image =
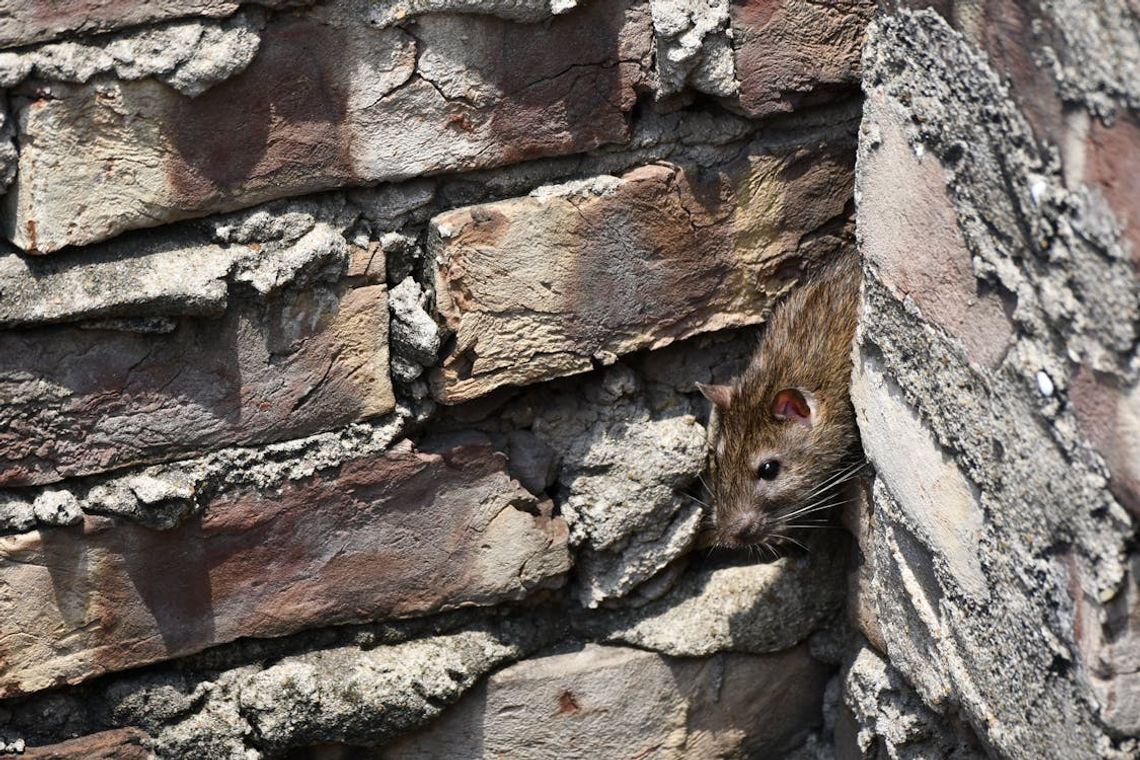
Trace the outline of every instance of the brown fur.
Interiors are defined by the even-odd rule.
[[[786,534],[789,526],[820,515],[815,509],[796,516],[795,511],[825,504],[833,488],[827,483],[862,458],[849,391],[851,368],[850,352],[858,317],[861,271],[855,254],[836,259],[782,301],[774,311],[748,368],[730,388],[703,389],[717,403],[711,475],[719,542],[729,546],[763,544]],[[809,424],[777,417],[772,407],[783,389],[798,389],[815,398]],[[779,461],[779,474],[769,481],[758,477],[756,463],[769,459]]]

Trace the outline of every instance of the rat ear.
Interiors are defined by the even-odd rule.
[[[729,385],[708,385],[700,383],[695,383],[698,390],[719,409],[723,410],[728,408],[732,400],[733,394],[733,388]]]
[[[777,393],[773,405],[773,414],[777,419],[793,421],[811,427],[815,422],[815,415],[816,405],[814,396],[808,392],[794,388],[782,389]]]

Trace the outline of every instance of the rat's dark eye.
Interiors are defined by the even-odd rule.
[[[767,480],[773,480],[779,474],[780,464],[777,460],[768,460],[760,464],[757,470],[757,475],[760,479]]]

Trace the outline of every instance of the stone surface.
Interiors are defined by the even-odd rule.
[[[1140,381],[1129,388],[1120,379],[1082,367],[1073,380],[1071,394],[1075,414],[1081,431],[1104,458],[1111,476],[1109,486],[1115,496],[1136,516],[1140,516]]]
[[[843,712],[836,728],[835,755],[839,760],[916,758],[953,758],[959,760],[988,757],[967,727],[933,713],[886,658],[865,645],[858,649],[846,671],[843,686],[844,697]]]
[[[16,175],[18,160],[18,154],[13,140],[14,134],[14,125],[7,103],[0,104],[0,193],[6,191]]]
[[[628,139],[627,114],[646,75],[651,46],[648,13],[628,2],[594,3],[535,27],[484,16],[430,15],[420,18],[413,29],[375,28],[369,22],[367,0],[334,0],[305,13],[275,16],[262,31],[259,52],[243,72],[190,99],[152,80],[81,85],[49,84],[17,99],[17,141],[20,147],[19,173],[7,201],[5,224],[9,237],[24,250],[44,252],[105,239],[123,231],[343,185],[402,179],[421,174],[495,166],[535,157],[580,151]]]
[[[773,655],[721,655],[706,659],[675,659],[624,647],[588,645],[578,651],[527,660],[495,674],[440,719],[421,732],[381,750],[374,757],[395,760],[418,758],[490,758],[521,755],[532,758],[680,758],[779,757],[798,744],[821,719],[819,706],[828,675],[827,668],[812,660],[804,647]]]
[[[573,396],[549,399],[533,423],[533,434],[559,455],[558,499],[577,551],[576,572],[578,599],[590,608],[607,599],[625,595],[692,547],[702,524],[703,510],[699,504],[680,490],[691,483],[704,465],[705,428],[681,408],[654,414],[639,397],[640,380],[627,366],[618,364],[585,388],[584,399]]]
[[[895,297],[912,302],[924,318],[959,338],[972,361],[985,368],[996,369],[1008,351],[1013,331],[999,294],[990,291],[974,276],[970,254],[958,225],[954,206],[946,196],[946,177],[936,158],[928,154],[916,155],[902,129],[907,117],[892,112],[880,93],[872,93],[864,105],[867,124],[875,127],[864,136],[867,146],[860,172],[859,197],[862,223],[858,232],[866,260],[881,273],[882,279],[896,290]],[[906,194],[897,192],[902,184],[908,188]]]
[[[1104,605],[1086,597],[1078,597],[1074,631],[1082,661],[1088,665],[1088,678],[1099,704],[1102,718],[1111,729],[1125,736],[1140,736],[1140,557],[1132,555],[1127,576],[1117,597]]]
[[[552,16],[569,12],[579,5],[580,0],[372,0],[370,21],[377,26],[384,27],[404,22],[413,17],[426,14],[445,13],[460,13],[485,14],[521,23],[536,23]]]
[[[857,578],[857,619],[869,639],[890,657],[869,692],[849,703],[859,752],[876,746],[890,757],[919,756],[965,742],[956,753],[971,757],[977,745],[1000,757],[1129,757],[1136,745],[1110,731],[1132,690],[1126,656],[1106,646],[1110,629],[1124,637],[1129,573],[1125,559],[1133,524],[1111,490],[1107,463],[1094,449],[1092,417],[1067,402],[1077,377],[1090,367],[1121,390],[1134,385],[1140,292],[1112,210],[1092,193],[1069,189],[1056,153],[1039,146],[1021,105],[1033,92],[1012,96],[1004,76],[935,13],[899,11],[873,23],[863,61],[867,99],[857,182],[860,223],[866,214],[864,308],[853,391],[867,454],[877,470],[872,507],[858,522],[863,564]],[[916,247],[923,218],[939,228]],[[903,700],[874,697],[887,683]],[[935,260],[907,261],[907,247]],[[939,293],[923,293],[925,281]]]
[[[731,14],[736,74],[739,84],[738,105],[748,116],[765,116],[789,111],[833,98],[844,91],[854,92],[859,82],[861,52],[865,29],[877,6],[876,0],[840,0],[828,2],[813,0],[744,0],[732,3]]]
[[[753,144],[744,158],[712,168],[658,164],[637,168],[620,177],[602,176],[578,183],[542,188],[527,197],[455,210],[432,220],[429,248],[437,263],[435,288],[439,312],[457,338],[432,380],[436,398],[448,404],[469,400],[505,384],[524,384],[585,371],[615,355],[663,345],[698,333],[760,322],[774,295],[786,288],[787,269],[810,257],[833,253],[841,242],[822,233],[826,227],[842,221],[850,194],[849,156],[841,152],[842,134],[826,147]]]
[[[767,564],[704,568],[686,573],[670,593],[643,606],[612,614],[602,630],[605,639],[676,656],[693,657],[728,651],[759,654],[786,649],[802,641],[828,617],[842,608],[847,555],[845,540],[808,541],[812,553]]]
[[[19,46],[72,34],[98,33],[130,26],[192,16],[220,17],[232,14],[240,6],[237,0],[55,0],[49,2],[28,2],[24,0],[0,0],[0,47]],[[305,0],[252,0],[258,5],[269,7],[305,4]]]
[[[352,459],[274,488],[240,487],[221,491],[200,515],[170,531],[158,531],[109,518],[87,517],[81,529],[48,529],[0,539],[0,602],[11,612],[1,624],[0,655],[8,673],[0,692],[7,697],[196,651],[243,636],[278,636],[308,627],[422,614],[465,605],[482,605],[522,597],[532,589],[558,583],[569,566],[564,522],[549,517],[549,502],[539,502],[507,478],[503,458],[475,440],[434,451],[413,452],[407,445],[382,455]]]
[[[979,497],[948,454],[944,451],[918,415],[905,401],[901,389],[885,376],[883,365],[871,356],[865,356],[855,365],[851,393],[866,455],[875,464],[877,487],[885,489],[898,504],[901,513],[890,517],[901,525],[896,529],[908,532],[927,549],[966,595],[981,599],[987,595],[987,582],[982,566],[981,544],[983,521]]]
[[[658,96],[671,95],[682,91],[687,86],[708,94],[725,97],[734,95],[738,91],[729,22],[729,0],[652,0],[650,5],[656,39],[656,67]]]
[[[117,317],[192,316],[220,317],[227,305],[227,277],[244,252],[206,243],[198,245],[180,243],[168,238],[150,240],[129,240],[126,245],[111,245],[102,250],[60,255],[49,259],[29,257],[13,252],[0,256],[0,325],[5,327]]]
[[[256,743],[269,750],[321,742],[380,743],[426,722],[470,688],[486,672],[519,656],[522,646],[486,631],[470,631],[362,652],[355,648],[328,650],[295,657],[257,673],[239,686],[237,707],[258,739]],[[160,735],[159,746],[179,746],[168,738]],[[177,736],[177,727],[168,732]]]
[[[261,443],[301,436],[390,411],[395,403],[388,374],[386,293],[383,285],[350,286],[344,281],[279,294],[264,303],[237,303],[219,320],[181,320],[168,335],[61,326],[0,333],[0,446],[3,450],[0,485],[40,484],[131,464],[166,460],[227,445]]]
[[[391,415],[302,438],[262,446],[221,448],[199,457],[68,480],[45,487],[25,487],[0,490],[0,529],[4,532],[24,532],[36,526],[69,525],[81,521],[83,515],[123,518],[160,531],[178,526],[187,518],[202,511],[218,494],[229,489],[256,489],[269,492],[288,482],[311,478],[315,473],[338,467],[351,460],[380,455],[407,432],[410,411],[402,405]],[[62,502],[68,508],[61,510],[44,509],[50,501]],[[75,508],[79,510],[79,519],[75,519]]]
[[[441,345],[441,330],[424,307],[427,301],[422,289],[411,277],[407,277],[389,292],[389,304],[392,314],[390,339],[392,354],[414,365],[429,366],[435,364]]]
[[[154,77],[188,96],[199,95],[213,85],[243,70],[257,53],[260,42],[259,30],[263,25],[263,16],[239,14],[219,22],[194,19],[174,22],[157,27],[147,27],[89,41],[71,40],[34,47],[18,53],[0,53],[0,65],[7,69],[0,79],[4,87],[13,87],[26,78],[62,82],[83,83],[105,74],[113,74],[120,79],[131,80]]]

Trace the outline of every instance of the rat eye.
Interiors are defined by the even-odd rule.
[[[780,463],[776,460],[767,460],[761,463],[757,470],[757,475],[760,479],[767,480],[772,480],[777,477],[780,469]]]

